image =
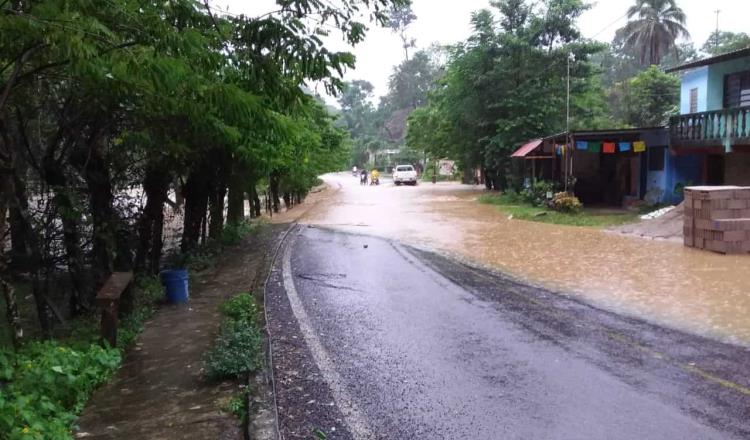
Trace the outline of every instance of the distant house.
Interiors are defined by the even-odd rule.
[[[728,184],[735,185],[750,185],[750,48],[740,50],[686,64],[666,70],[681,73],[681,90],[680,115],[671,118],[669,126],[670,154],[667,158],[667,170],[655,184],[660,184],[668,189],[691,183],[714,185]]]
[[[524,160],[527,180],[546,179],[564,183],[570,176],[574,176],[574,193],[586,204],[618,206],[640,199],[645,199],[652,203],[679,203],[682,199],[682,187],[693,185],[750,185],[750,48],[740,50],[686,64],[666,70],[681,73],[680,115],[671,118],[668,127],[581,131],[559,134],[529,141],[511,155]],[[604,144],[609,145],[609,151],[605,151]],[[640,146],[636,151],[636,141]]]

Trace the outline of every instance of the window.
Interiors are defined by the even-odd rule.
[[[750,71],[747,71],[726,75],[724,79],[724,108],[732,108],[750,106]]]
[[[401,166],[397,167],[396,171],[401,172],[407,172],[412,171],[414,170],[412,166]]]
[[[694,88],[690,90],[690,91],[689,113],[696,113],[698,110],[698,88]]]
[[[649,171],[664,171],[665,162],[666,146],[660,146],[658,147],[653,147],[648,149],[648,159]]]

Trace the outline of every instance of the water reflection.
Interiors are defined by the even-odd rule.
[[[447,184],[423,184],[417,187],[396,187],[387,182],[379,187],[359,187],[356,179],[343,175],[327,176],[327,181],[337,190],[327,199],[307,211],[301,222],[387,237],[456,254],[473,261],[494,267],[548,286],[577,294],[593,303],[625,313],[634,314],[675,327],[747,345],[750,339],[750,256],[724,256],[688,248],[676,243],[620,236],[593,229],[550,225],[509,219],[494,207],[476,203],[475,199],[481,192],[476,187]]]

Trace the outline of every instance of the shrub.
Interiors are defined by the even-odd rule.
[[[90,345],[85,349],[73,349],[52,341],[28,343],[16,353],[0,352],[0,438],[14,439],[18,438],[41,439],[69,439],[71,426],[93,390],[107,380],[120,363],[120,352],[115,349],[106,349],[96,345]]]
[[[221,304],[220,310],[223,315],[229,319],[246,323],[255,326],[259,326],[259,319],[260,311],[253,297],[248,293],[242,293]]]
[[[242,240],[252,233],[254,226],[249,222],[243,221],[236,224],[228,223],[222,231],[221,240],[222,245],[227,246],[231,246],[239,244]]]
[[[546,205],[547,199],[547,194],[553,192],[555,188],[555,184],[552,182],[541,180],[537,180],[528,188],[524,189],[521,193],[521,196],[525,202],[535,206],[542,206]]]
[[[578,198],[566,192],[560,192],[555,194],[552,200],[550,205],[553,210],[565,213],[579,213],[582,209],[582,205]]]
[[[261,367],[262,335],[258,327],[249,325],[245,322],[240,321],[228,320],[222,326],[218,337],[213,348],[207,352],[204,358],[205,372],[210,379],[217,380],[238,377],[245,373],[255,371]]]
[[[259,309],[252,296],[247,293],[242,293],[227,301],[220,306],[220,310],[225,318],[213,348],[206,353],[204,357],[205,374],[212,380],[219,380],[236,377],[249,372],[255,371],[262,367],[262,335]]]

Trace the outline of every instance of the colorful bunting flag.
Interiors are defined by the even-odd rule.
[[[641,141],[637,141],[633,143],[633,151],[637,153],[638,153],[646,151],[646,146],[645,142]]]
[[[603,153],[609,154],[614,153],[615,153],[615,143],[613,142],[607,142],[603,143]]]
[[[620,142],[618,146],[619,146],[619,151],[622,152],[626,152],[631,150],[631,143],[629,142]]]
[[[586,141],[576,141],[576,149],[579,150],[588,150],[589,146],[588,142]]]
[[[565,154],[565,146],[563,145],[556,145],[555,148],[556,154],[559,156]]]
[[[588,142],[589,152],[596,153],[600,153],[601,151],[601,142]]]

